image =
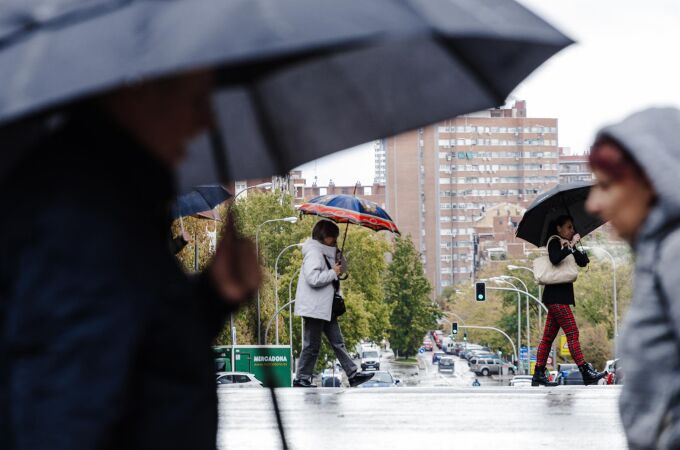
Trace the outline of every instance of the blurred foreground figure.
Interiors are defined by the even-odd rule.
[[[6,213],[0,222],[0,371],[0,447],[9,450],[48,449],[216,449],[217,403],[211,345],[229,312],[250,298],[261,279],[253,244],[236,233],[229,219],[212,263],[204,273],[193,278],[183,272],[169,249],[170,205],[175,195],[172,169],[182,160],[186,142],[212,125],[209,97],[213,84],[210,72],[195,73],[128,87],[70,108],[58,128],[28,153],[22,163],[0,186],[0,199]]]
[[[630,243],[636,254],[636,260],[633,301],[625,321],[619,348],[625,372],[625,380],[620,403],[622,422],[631,449],[680,449],[680,302],[674,293],[680,284],[680,182],[680,110],[667,108],[646,110],[632,115],[621,123],[602,129],[591,151],[590,162],[598,183],[592,188],[587,204],[588,210],[609,221],[619,234]]]

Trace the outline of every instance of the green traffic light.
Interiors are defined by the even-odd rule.
[[[481,294],[479,294],[478,297],[479,300],[481,300],[485,297]]]

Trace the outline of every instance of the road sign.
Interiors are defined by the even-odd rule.
[[[566,335],[561,335],[560,338],[560,356],[570,356],[571,354],[569,350],[567,339]]]
[[[528,350],[526,346],[522,346],[521,348],[520,346],[520,356],[519,354],[520,360],[524,360],[528,359]]]
[[[419,354],[420,352],[421,354],[425,352],[425,350],[422,346],[419,350]]]

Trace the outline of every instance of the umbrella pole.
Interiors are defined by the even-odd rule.
[[[220,129],[214,128],[210,132],[210,138],[213,156],[217,165],[217,171],[220,182],[225,186],[228,185],[228,174],[226,152],[226,147]],[[272,402],[274,409],[277,426],[281,440],[282,448],[286,450],[289,448],[287,441],[281,413],[275,389],[272,387],[274,384],[274,378],[268,365],[265,369],[265,379],[269,388]],[[231,219],[231,204],[228,211],[227,221]],[[256,110],[260,106],[257,101],[255,103]]]
[[[340,251],[344,256],[344,248],[348,231],[349,225],[349,219],[346,225],[346,228],[344,233],[343,240]],[[358,182],[356,182],[354,187],[353,196],[354,198],[356,195],[356,193]]]

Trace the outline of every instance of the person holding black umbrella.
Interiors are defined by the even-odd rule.
[[[587,385],[595,383],[607,374],[595,371],[591,364],[586,362],[582,352],[579,340],[579,331],[571,307],[575,305],[573,284],[573,280],[565,282],[546,283],[542,299],[548,309],[543,336],[537,350],[536,364],[532,381],[533,386],[550,384],[546,374],[546,364],[548,355],[553,342],[561,328],[566,335],[569,348],[571,355],[583,376],[583,382]],[[549,264],[558,267],[572,261],[580,267],[585,267],[589,262],[587,255],[576,247],[582,237],[574,230],[573,219],[567,215],[561,215],[555,219],[549,228],[554,234],[549,238],[547,246]]]
[[[0,259],[0,440],[4,449],[212,449],[216,447],[217,412],[212,345],[229,312],[250,299],[260,283],[260,269],[253,242],[238,235],[229,216],[212,264],[200,276],[185,275],[167,245],[175,194],[171,169],[181,160],[186,141],[212,124],[208,98],[212,83],[211,73],[200,71],[126,87],[71,107],[51,132],[32,147],[9,176],[0,182],[0,202],[14,214],[4,216],[0,226],[0,243],[6,256]]]

